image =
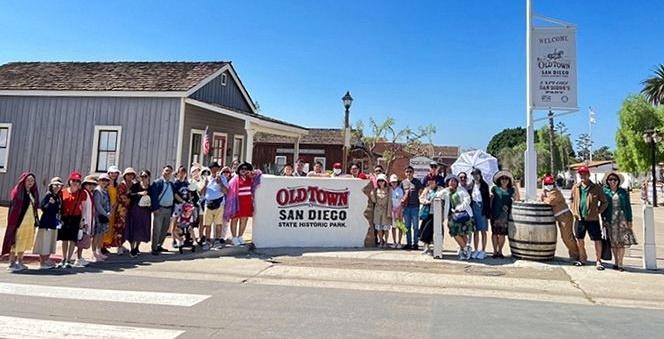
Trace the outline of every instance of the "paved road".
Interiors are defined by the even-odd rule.
[[[401,291],[392,292],[338,288],[334,285],[317,288],[262,284],[256,278],[260,274],[240,272],[261,272],[267,263],[240,254],[233,258],[209,258],[196,261],[139,262],[137,266],[124,259],[95,269],[63,271],[35,271],[25,274],[0,273],[0,337],[34,338],[39,336],[53,338],[72,336],[133,338],[270,337],[410,337],[419,338],[460,337],[483,338],[510,337],[517,338],[579,336],[620,338],[625,337],[659,337],[664,331],[664,311],[562,303],[454,296],[422,293],[404,293],[413,286],[403,286]],[[562,279],[550,271],[547,279]],[[238,273],[233,273],[234,265],[238,265]]]

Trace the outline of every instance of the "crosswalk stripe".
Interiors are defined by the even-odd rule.
[[[99,289],[50,286],[23,284],[7,283],[0,283],[0,294],[18,295],[23,296],[83,300],[103,301],[131,303],[161,305],[190,307],[212,296],[208,295],[170,293],[156,292],[134,291]]]
[[[151,338],[160,339],[175,338],[184,333],[184,331],[123,326],[97,324],[36,319],[14,317],[0,316],[0,337],[5,338],[17,339],[30,338],[47,338],[51,339],[70,338],[111,338],[115,339],[144,338]]]

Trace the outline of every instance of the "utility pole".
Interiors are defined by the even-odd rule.
[[[549,134],[550,148],[550,161],[551,175],[555,178],[557,175],[555,168],[555,162],[554,158],[555,154],[554,152],[556,148],[555,147],[555,138],[554,119],[554,115],[553,111],[550,110],[548,114],[549,124]]]

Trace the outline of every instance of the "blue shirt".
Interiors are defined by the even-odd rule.
[[[222,191],[220,186],[215,179],[209,179],[206,187],[207,187],[205,196],[205,200],[209,202],[210,201],[218,199],[223,197],[226,195]],[[224,187],[228,188],[228,183],[227,179],[224,175],[220,175],[220,179],[221,183]]]
[[[172,188],[172,187],[169,182],[165,179],[163,179],[164,181],[164,185],[160,194],[159,206],[164,207],[169,207],[173,206],[174,200],[174,194]]]

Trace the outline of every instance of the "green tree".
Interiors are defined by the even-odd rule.
[[[616,134],[616,147],[615,156],[618,166],[621,170],[635,174],[644,173],[649,169],[651,162],[649,145],[647,145],[643,139],[643,132],[648,129],[653,128],[658,128],[662,130],[664,119],[664,107],[660,105],[657,109],[651,105],[643,95],[632,95],[625,99],[619,112],[619,127]],[[664,154],[660,143],[656,158],[661,159]]]
[[[502,149],[498,152],[497,158],[499,162],[499,166],[501,170],[508,170],[512,173],[516,180],[522,180],[523,176],[524,168],[524,154],[526,147],[526,142],[517,145],[513,147],[506,147]]]
[[[571,163],[572,159],[575,159],[576,155],[573,148],[568,129],[563,122],[556,123],[556,139],[555,143],[558,149],[560,156],[559,160],[561,165],[561,169],[565,170]]]
[[[396,160],[400,153],[405,152],[416,155],[425,155],[431,157],[433,150],[432,139],[436,132],[436,128],[432,125],[419,127],[415,130],[408,128],[399,129],[395,126],[397,121],[391,117],[387,117],[385,121],[379,122],[370,117],[369,122],[369,130],[366,129],[363,121],[358,121],[353,129],[354,136],[362,141],[372,169],[378,162],[378,156],[375,151],[378,144],[383,143],[385,147],[380,155],[386,170],[390,171],[392,163]]]
[[[643,88],[641,92],[645,97],[648,102],[656,106],[659,105],[664,104],[664,64],[660,64],[657,69],[654,70],[654,75],[647,79],[642,82]]]
[[[514,128],[505,129],[498,133],[499,134],[494,135],[487,146],[487,153],[497,157],[500,152],[505,148],[512,148],[522,143],[526,143],[526,129],[521,127]]]
[[[593,151],[593,160],[596,161],[604,161],[613,160],[614,158],[614,154],[610,149],[608,146],[603,146]]]

